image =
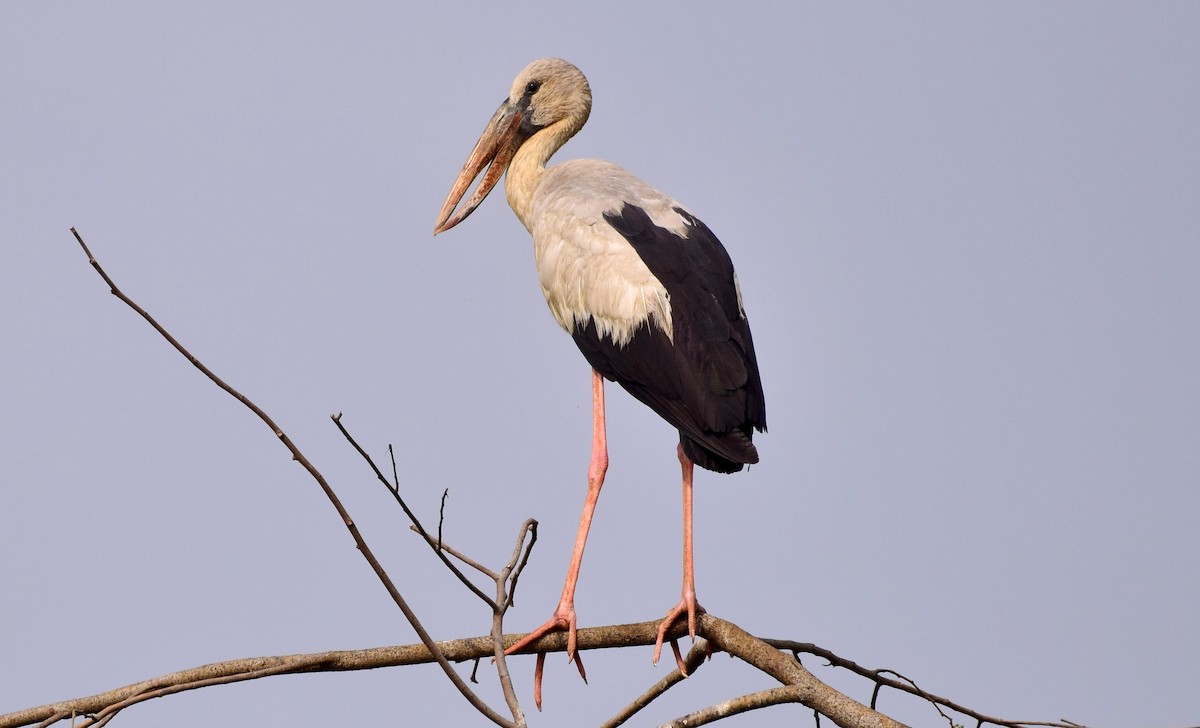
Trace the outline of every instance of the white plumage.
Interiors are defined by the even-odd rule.
[[[675,210],[679,203],[661,194],[615,164],[599,160],[573,160],[548,169],[531,200],[529,214],[536,264],[543,293],[556,321],[570,334],[592,318],[600,334],[623,347],[638,328],[649,321],[673,339],[670,298],[667,291],[628,242],[603,217],[604,213],[619,212],[624,205],[633,203],[645,210],[656,225],[684,237],[688,222]]]

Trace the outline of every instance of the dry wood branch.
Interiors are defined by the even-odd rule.
[[[1086,726],[1066,720],[1054,721],[1025,721],[1005,719],[987,715],[946,698],[926,691],[918,687],[914,681],[893,670],[865,668],[853,661],[843,658],[828,650],[811,643],[777,639],[763,639],[767,644],[782,650],[791,651],[795,656],[799,653],[810,654],[821,658],[831,666],[842,668],[875,682],[876,688],[871,701],[874,708],[880,687],[888,687],[924,699],[938,708],[938,712],[954,726],[954,722],[939,709],[944,707],[975,720],[978,726],[990,724],[1007,728],[1031,728],[1035,726],[1043,726],[1051,728],[1086,728]]]
[[[464,564],[474,569],[494,581],[498,577],[495,572],[445,543],[436,543],[436,549],[440,550],[460,561]],[[423,536],[431,545],[435,543],[427,534],[422,534],[420,529],[413,525],[409,527],[413,532]]]
[[[724,718],[757,709],[785,703],[801,702],[799,689],[792,686],[784,686],[738,697],[709,706],[663,725],[662,728],[691,728],[711,723]]]
[[[401,496],[393,448],[389,445],[388,451],[392,460],[393,482],[389,482],[370,456],[344,426],[340,413],[332,418],[336,426],[373,471],[377,478],[394,498],[410,521],[412,527],[427,543],[447,568],[473,593],[489,605],[492,613],[493,656],[497,666],[497,674],[505,700],[509,707],[516,725],[523,726],[525,722],[506,662],[503,641],[503,618],[512,601],[507,592],[510,575],[514,582],[527,561],[529,553],[536,539],[536,523],[530,518],[521,528],[514,551],[508,563],[498,574],[446,546],[442,539],[442,532],[448,488],[443,493],[439,512],[438,535],[436,543]],[[447,552],[472,565],[492,579],[495,591],[495,599],[489,598],[448,559]],[[475,683],[476,670],[472,669],[470,680]],[[526,545],[526,534],[531,537]]]
[[[173,692],[200,688],[207,679],[219,684],[251,680],[270,675],[361,670],[422,664],[435,661],[424,644],[272,657],[249,658],[216,663],[155,678],[92,696],[31,708],[0,716],[0,728],[13,728],[37,724],[47,725],[79,715],[95,715],[106,708],[134,696],[174,686],[184,686]],[[741,631],[737,627],[708,613],[701,617],[700,629],[718,648],[752,664],[795,687],[791,670],[802,669],[794,658],[772,647],[821,656],[832,664],[853,663],[811,643],[771,640],[770,645]],[[579,629],[577,650],[653,646],[659,619],[639,623]],[[490,635],[436,643],[440,653],[454,663],[487,658],[495,653]],[[566,635],[557,633],[546,636],[529,646],[529,652],[561,652],[566,650]],[[900,725],[857,704],[859,720],[838,725],[871,726],[895,726]],[[644,704],[684,679],[675,671],[634,701]],[[685,658],[690,673],[694,673],[703,662],[704,646],[698,643]],[[1010,724],[1020,726],[1051,726],[1055,728],[1084,728],[1068,721],[1054,722],[1029,721]],[[804,690],[797,690],[796,700],[832,718],[821,700],[807,700]],[[619,726],[641,708],[632,704],[604,725]],[[503,637],[504,646],[513,645],[525,635],[515,634]],[[968,716],[977,713],[951,704],[947,706]],[[674,629],[675,636],[682,636],[686,628],[680,625]],[[985,718],[984,723],[1009,725]],[[905,689],[899,682],[895,689]]]
[[[441,518],[439,518],[439,531],[436,543],[426,531],[418,518],[400,495],[398,482],[393,486],[386,478],[370,456],[342,424],[342,413],[332,416],[333,422],[351,445],[369,466],[378,479],[393,497],[409,519],[415,529],[426,541],[448,569],[473,593],[487,604],[494,611],[497,607],[496,603],[466,577],[447,557],[439,547],[441,540]]]
[[[529,534],[529,541],[521,558],[508,576],[507,598],[505,602],[505,608],[515,606],[515,594],[519,577],[528,563],[533,548],[537,540],[538,521],[534,519],[528,519],[525,525]]]
[[[536,522],[528,518],[521,529],[513,552],[508,562],[494,578],[496,594],[491,633],[492,643],[498,678],[501,684],[504,696],[517,722],[523,726],[524,719],[507,664],[506,646],[504,642],[503,627],[504,616],[511,603],[508,593],[510,575],[514,581],[528,559],[530,551],[536,538]],[[440,551],[444,547],[439,533],[438,547]],[[526,535],[530,536],[527,544]]]
[[[423,664],[436,661],[433,655],[425,644],[271,657],[246,658],[216,663],[168,674],[98,694],[22,710],[0,716],[0,728],[11,728],[68,719],[73,715],[95,715],[132,697],[168,688],[175,692],[199,688],[209,684],[225,684],[284,674],[350,671]],[[658,620],[641,623],[580,629],[578,633],[578,649],[647,646],[654,645]],[[455,663],[492,657],[495,650],[490,635],[434,643],[438,653]],[[547,652],[561,652],[566,650],[566,635],[554,634],[535,642],[530,648]],[[515,644],[524,634],[504,635],[503,648]]]
[[[664,694],[672,687],[694,674],[710,654],[710,650],[706,641],[702,639],[693,646],[684,660],[686,675],[678,668],[674,669],[670,674],[658,681],[637,698],[610,719],[601,725],[601,728],[615,728],[623,724],[639,711]]]
[[[902,724],[855,701],[818,680],[793,657],[783,653],[733,624],[709,614],[702,614],[698,620],[701,633],[718,648],[737,657],[774,677],[782,683],[798,690],[797,701],[819,712],[844,728],[899,728]]]
[[[390,595],[453,684],[470,704],[495,723],[504,726],[514,725],[489,707],[476,695],[436,648],[436,644],[408,605],[359,532],[356,525],[324,477],[273,420],[269,415],[248,398],[233,388],[204,365],[146,311],[120,290],[94,257],[78,232],[72,227],[72,233],[83,250],[92,266],[110,288],[110,292],[142,317],[183,356],[221,389],[238,400],[266,424],[296,460],[319,485],[338,513],[360,551]]]
[[[145,690],[131,695],[124,699],[111,704],[81,722],[73,723],[72,728],[88,728],[102,726],[114,718],[119,711],[141,702],[185,691],[218,685],[271,676],[288,671],[284,666],[272,666],[248,672],[238,676],[201,678],[192,681]]]

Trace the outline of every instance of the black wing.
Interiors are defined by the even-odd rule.
[[[620,348],[607,337],[600,338],[591,319],[572,336],[589,363],[605,377],[616,382],[678,429],[684,451],[699,466],[719,472],[735,472],[759,460],[752,438],[753,430],[766,431],[765,404],[750,330],[739,306],[732,262],[720,242],[702,222],[677,207],[689,226],[685,238],[654,224],[644,210],[628,203],[620,211],[604,214],[605,220],[626,238],[670,296],[673,339],[649,322],[637,330],[628,344]]]

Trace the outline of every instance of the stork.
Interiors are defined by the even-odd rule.
[[[749,327],[732,261],[714,233],[685,207],[612,163],[598,160],[572,160],[547,169],[546,163],[585,123],[591,111],[591,88],[579,69],[562,59],[538,59],[522,70],[470,154],[440,212],[433,234],[449,230],[470,215],[507,171],[505,191],[510,207],[532,236],[535,261],[542,290],[554,319],[573,339],[592,368],[593,436],[585,503],[560,602],[550,619],[506,652],[515,653],[552,631],[567,631],[569,660],[576,659],[575,591],[589,528],[608,464],[603,379],[613,380],[678,430],[683,496],[683,582],[681,598],[659,626],[653,659],[657,663],[668,629],[686,613],[689,634],[695,639],[697,614],[703,611],[696,598],[692,551],[692,504],[693,464],[718,473],[734,473],[759,459],[751,436],[766,429],[764,399]],[[483,177],[467,202],[454,213],[471,184],[483,172]],[[540,659],[534,685],[540,709]]]

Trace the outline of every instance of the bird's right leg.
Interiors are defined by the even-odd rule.
[[[678,617],[686,614],[689,632],[694,642],[696,635],[697,615],[705,611],[696,600],[693,561],[693,487],[694,463],[684,452],[682,444],[676,450],[682,467],[683,505],[683,583],[681,600],[678,605],[671,609],[659,627],[652,659],[653,665],[658,662],[666,635]],[[686,677],[687,670],[678,648],[677,642],[672,638],[671,644],[680,672]]]
[[[588,488],[570,564],[559,604],[549,620],[505,651],[506,654],[513,654],[522,650],[545,635],[555,631],[568,631],[567,653],[569,661],[575,661],[581,675],[586,683],[586,675],[581,661],[576,654],[576,615],[574,607],[574,596],[590,526],[608,466],[603,379],[598,371],[593,370],[592,392],[593,396],[593,436],[591,458],[588,471]],[[534,689],[536,706],[541,709],[541,683],[543,655],[539,654]]]

